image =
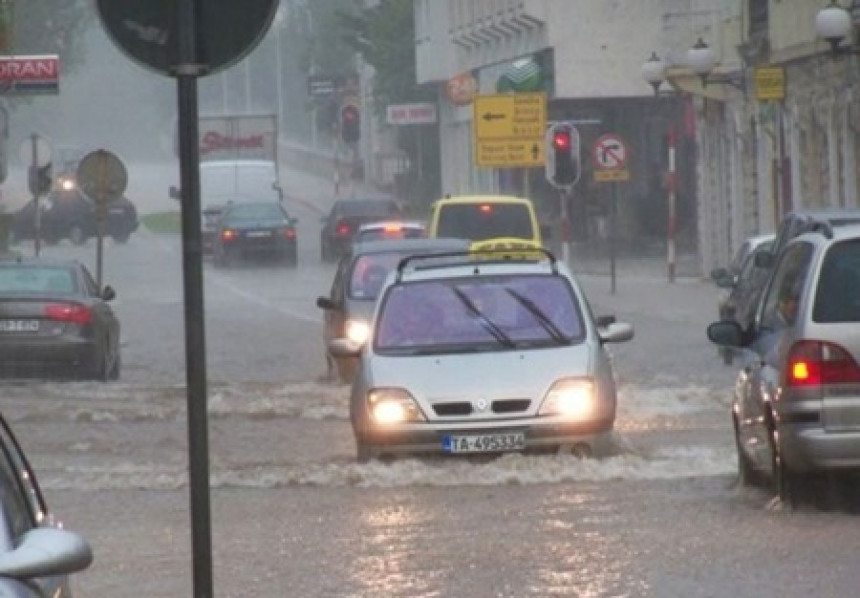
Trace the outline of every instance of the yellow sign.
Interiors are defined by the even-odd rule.
[[[755,94],[756,100],[783,100],[785,97],[785,70],[781,67],[759,67],[754,69],[754,76]]]
[[[626,169],[615,169],[611,170],[594,170],[594,182],[625,182],[630,180],[630,171]]]
[[[535,167],[545,165],[544,135],[546,130],[547,106],[545,93],[513,93],[487,96],[476,96],[473,103],[474,156],[476,165],[480,167]]]

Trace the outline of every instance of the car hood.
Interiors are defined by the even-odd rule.
[[[429,401],[461,400],[468,395],[479,394],[487,398],[500,397],[542,397],[554,381],[560,378],[591,375],[596,367],[591,348],[586,343],[573,346],[538,349],[458,354],[416,356],[391,356],[369,355],[368,381],[370,386],[405,387],[417,398]]]

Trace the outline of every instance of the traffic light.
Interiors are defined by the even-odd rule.
[[[554,124],[547,130],[546,139],[547,146],[546,173],[546,178],[552,184],[558,187],[566,187],[574,185],[579,179],[581,170],[580,163],[580,142],[578,130],[570,123],[563,122]]]
[[[347,143],[354,143],[358,141],[360,137],[360,112],[357,106],[351,104],[341,107],[341,120],[340,127],[342,140]]]
[[[28,172],[28,184],[31,194],[35,196],[45,195],[51,190],[53,181],[52,178],[52,164],[49,163],[44,166],[40,167],[33,165],[30,166]]]

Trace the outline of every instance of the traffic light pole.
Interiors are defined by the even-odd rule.
[[[570,188],[562,187],[560,191],[561,238],[562,246],[562,260],[566,265],[570,265],[571,226],[568,207],[568,197]]]

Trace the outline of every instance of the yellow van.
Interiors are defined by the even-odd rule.
[[[540,228],[533,202],[526,198],[504,195],[467,195],[446,197],[431,204],[428,228],[428,237],[450,237],[470,239],[472,251],[505,249],[518,250],[544,247]],[[530,254],[517,252],[512,254],[522,258]]]

